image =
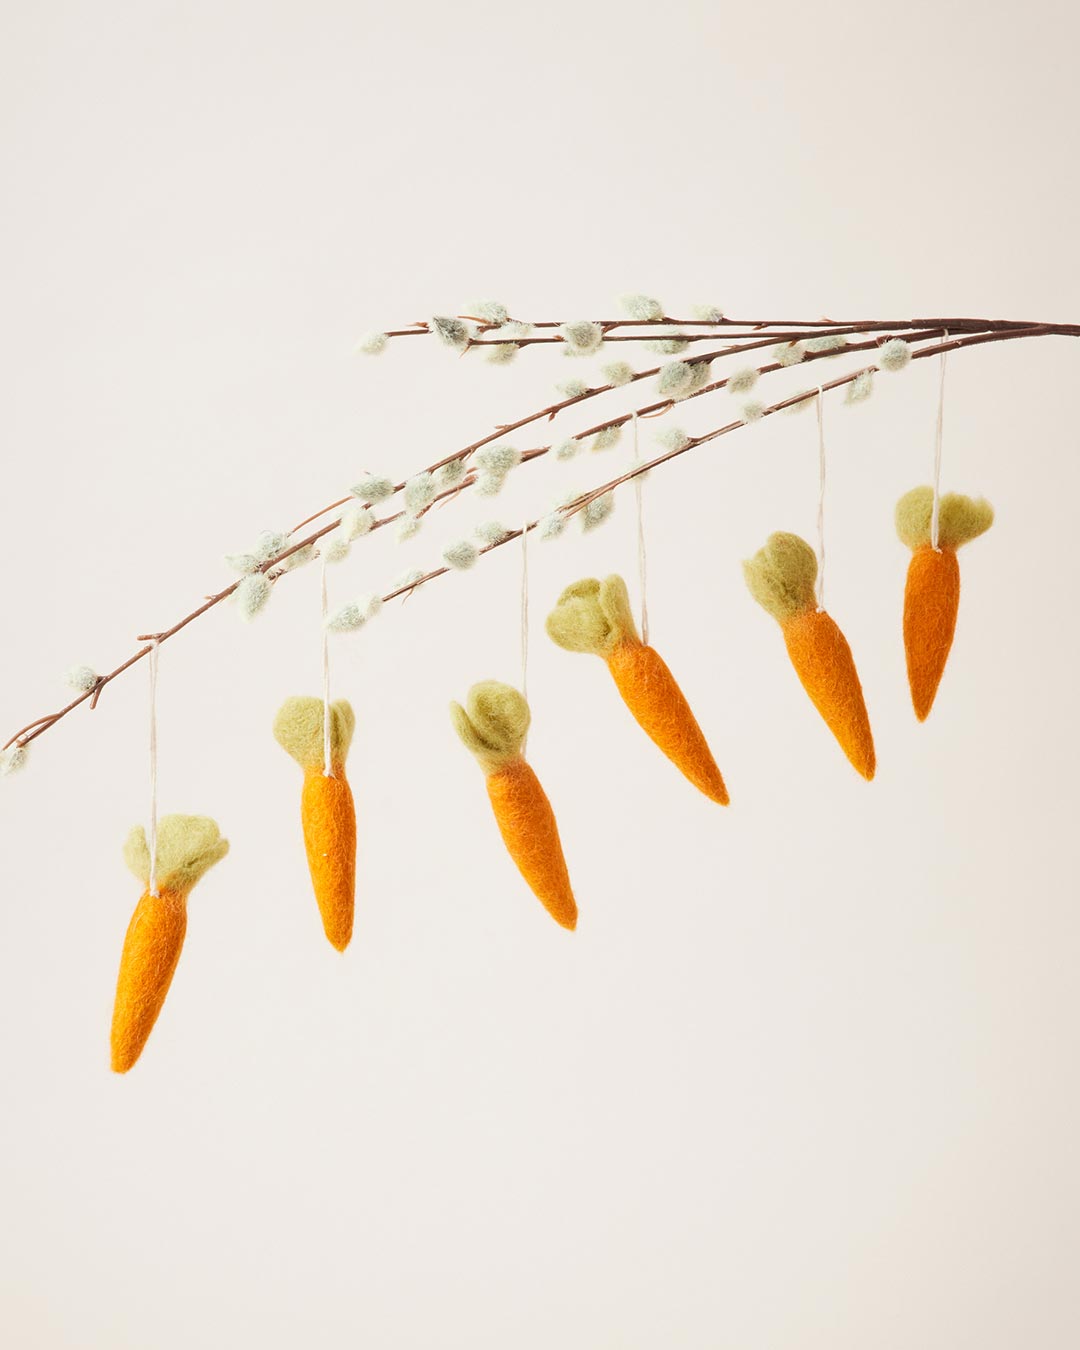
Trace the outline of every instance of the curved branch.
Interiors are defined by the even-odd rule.
[[[604,484],[580,496],[562,508],[562,514],[569,518],[585,508],[590,502],[602,496],[701,445],[749,425],[745,420],[739,419],[697,437],[689,438],[684,445],[644,462]],[[1032,325],[1026,328],[1008,332],[982,333],[942,343],[913,353],[914,360],[985,343],[1019,337],[1060,335],[1055,327],[1046,325]],[[877,367],[864,367],[765,407],[762,411],[762,418],[780,412],[799,403],[819,396],[819,391],[830,391],[852,383],[868,370],[875,371]],[[384,602],[410,592],[453,569],[441,567],[423,575],[410,585],[393,590],[382,597]],[[540,523],[541,517],[509,532],[502,539],[479,550],[479,555],[483,556],[535,529]],[[861,344],[863,349],[877,344]]]
[[[550,420],[565,410],[601,395],[657,375],[663,367],[658,365],[635,373],[622,385],[604,384],[548,405],[513,422],[499,425],[493,432],[440,459],[421,472],[433,473],[447,464],[467,457],[477,450],[537,421]],[[807,336],[806,332],[784,331],[761,337],[756,334],[740,335],[749,340],[687,358],[687,364],[710,363],[728,356],[741,354],[787,341],[795,342]],[[873,323],[869,326],[829,325],[827,334],[818,332],[817,336],[844,337],[874,330],[890,337],[896,328],[909,334],[909,340],[918,340],[910,335],[913,322],[902,325],[886,325]],[[306,517],[293,528],[293,534],[328,513],[349,504],[353,499],[351,495],[336,500]],[[949,331],[945,322],[939,321],[928,330],[935,334]],[[835,356],[854,349],[850,346],[823,354]],[[394,495],[402,490],[406,484],[404,480],[394,485]],[[981,327],[976,330],[972,326],[976,321],[964,320],[970,331],[986,331]],[[405,330],[401,336],[425,330]],[[600,428],[616,423],[600,423]],[[717,338],[717,334],[708,334],[709,339]]]
[[[691,320],[668,317],[651,320],[624,318],[594,320],[605,332],[605,341],[653,341],[677,335],[648,333],[608,336],[612,330],[629,327],[638,328],[746,328],[754,331],[782,328],[805,330],[821,334],[842,327],[861,332],[936,327],[958,332],[1024,330],[1040,326],[1036,321],[942,317],[907,319],[834,320],[823,318],[808,320],[746,320],[724,317],[714,320]],[[538,343],[564,343],[564,337],[532,338],[527,335],[517,338],[510,336],[497,339],[474,338],[469,345],[534,345]],[[417,336],[434,336],[425,322],[410,328],[386,330],[385,336],[392,339]],[[530,329],[559,329],[568,321],[550,320],[527,323]],[[1067,335],[1080,336],[1080,325],[1054,325],[1059,329],[1067,329]],[[488,332],[497,329],[500,325],[482,322],[477,331]],[[682,335],[688,340],[705,340],[717,334],[709,333],[701,335]],[[475,316],[459,315],[463,319],[471,319]]]
[[[1080,336],[1080,325],[1022,324],[1011,321],[989,321],[977,332],[968,331],[980,320],[908,321],[887,326],[910,332],[912,341],[921,341],[965,326],[966,336],[915,351],[912,360],[989,342],[1040,336]],[[28,723],[8,739],[0,748],[29,744],[87,700],[95,705],[106,686],[151,653],[154,644],[166,641],[233,594],[242,583],[243,577],[208,598],[198,607],[164,632],[144,636],[140,641],[152,640],[62,708]],[[569,503],[561,512],[570,517],[607,492],[707,442],[747,424],[738,419],[640,465]],[[296,552],[313,545],[338,526],[337,518],[294,543],[256,569],[276,581],[286,573],[273,571]],[[425,574],[411,584],[394,589],[381,598],[386,601],[408,593],[453,569],[442,567]],[[803,363],[879,346],[879,340],[873,339],[844,348],[807,354]],[[763,409],[763,417],[818,395],[816,386]],[[483,555],[537,527],[540,517],[479,551]],[[851,383],[867,368],[862,368],[819,386],[827,391]],[[578,434],[580,440],[606,427],[630,421],[631,412]],[[499,430],[490,440],[547,415],[541,411]],[[439,495],[435,501],[453,498],[475,481],[472,477]],[[667,399],[637,410],[639,417],[671,406],[673,400]],[[377,520],[372,529],[379,529],[404,517],[405,510]],[[720,390],[728,384],[726,378],[694,392],[693,397]],[[524,463],[548,454],[551,445],[524,452]],[[486,439],[439,462],[448,463],[487,443]],[[752,346],[774,345],[779,338],[776,333]],[[782,369],[778,362],[760,368],[760,374]],[[855,332],[873,330],[873,324],[850,328]],[[715,359],[724,352],[700,357],[699,361]],[[565,406],[582,400],[584,395],[566,401]],[[653,371],[640,373],[635,379],[657,372]],[[917,326],[929,331],[911,333]]]

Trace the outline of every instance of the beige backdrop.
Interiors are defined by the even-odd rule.
[[[775,528],[813,532],[816,497],[814,418],[776,418],[656,473],[646,491],[653,633],[711,736],[734,799],[725,812],[694,793],[631,725],[599,663],[553,649],[540,621],[562,585],[586,573],[636,569],[632,496],[603,531],[532,550],[531,756],[556,805],[583,915],[573,938],[548,921],[501,851],[477,771],[450,731],[445,705],[480,677],[518,678],[518,555],[510,548],[388,610],[371,630],[335,645],[334,683],[360,714],[352,765],[362,829],[358,934],[344,959],[321,939],[298,837],[299,774],[269,736],[279,700],[318,687],[317,573],[291,578],[250,630],[224,606],[166,647],[161,658],[161,809],[214,813],[234,851],[195,893],[183,965],[143,1063],[122,1081],[107,1072],[107,1033],[118,952],[137,891],[118,849],[146,808],[146,671],[140,668],[36,745],[26,775],[0,783],[0,1077],[0,1339],[20,1350],[165,1350],[366,1346],[376,1350],[1069,1350],[1077,1344],[1076,667],[1077,343],[1047,340],[956,355],[948,373],[944,486],[989,495],[999,522],[963,556],[965,593],[956,648],[933,719],[919,727],[908,708],[898,622],[906,554],[891,530],[894,499],[929,473],[937,370],[921,362],[853,410],[829,401],[829,603],[855,647],[874,720],[881,772],[871,787],[852,774],[797,687],[776,628],[747,597],[737,565]],[[1074,56],[1079,25],[1063,5],[564,4],[8,3],[2,61],[3,657],[2,732],[62,701],[61,672],[74,661],[110,666],[228,578],[220,557],[334,497],[366,468],[405,473],[547,399],[555,379],[596,369],[535,352],[505,371],[416,342],[369,363],[351,354],[358,334],[495,295],[529,318],[609,314],[620,290],[653,290],[676,313],[701,300],[748,318],[965,314],[1077,320]],[[406,547],[380,536],[331,577],[337,602],[433,559],[468,524],[599,482],[628,457],[625,444],[601,461],[525,469],[494,508],[460,504]],[[718,394],[677,416],[693,432],[727,421],[731,400]]]

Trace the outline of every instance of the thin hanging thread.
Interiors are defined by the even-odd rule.
[[[149,667],[150,693],[149,757],[150,803],[148,842],[149,854],[149,867],[148,888],[151,895],[156,898],[159,894],[157,883],[157,844],[158,822],[157,787],[158,772],[157,719],[156,707],[157,698],[159,645],[158,640],[152,639],[148,661]]]
[[[527,679],[529,639],[528,622],[529,607],[528,584],[528,548],[527,544],[528,522],[522,524],[521,537],[521,587],[520,608],[521,628],[520,645],[521,667],[521,690],[523,697],[527,697]]]
[[[528,535],[529,525],[527,520],[522,523],[521,534],[521,577],[520,610],[521,630],[520,637],[521,689],[522,696],[527,702],[528,684],[528,649],[529,645],[528,618],[529,610],[528,599]],[[521,745],[522,755],[527,749],[527,729]]]
[[[331,757],[332,733],[332,721],[330,693],[329,635],[326,625],[328,614],[328,602],[326,568],[326,563],[323,559],[321,566],[321,610],[322,670],[324,713],[323,724],[324,776],[333,777]]]
[[[643,509],[643,475],[639,474],[633,479],[636,502],[639,585],[641,597],[641,621],[642,641],[647,645],[649,641],[649,628],[646,585],[647,579],[647,567]],[[638,414],[635,410],[632,415],[634,467],[639,465]]]
[[[816,408],[817,412],[819,472],[819,490],[817,520],[818,548],[818,565],[815,592],[818,613],[824,610],[825,590],[825,548],[824,517],[826,482],[826,454],[823,411],[823,388],[819,385]]]
[[[932,508],[930,528],[931,546],[935,552],[939,551],[939,526],[940,478],[942,451],[944,401],[947,353],[942,351],[940,360],[939,395],[935,431],[934,457],[933,462]],[[944,335],[948,340],[948,332]]]

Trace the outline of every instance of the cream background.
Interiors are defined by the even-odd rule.
[[[29,772],[1,785],[0,1028],[0,1340],[21,1350],[372,1346],[372,1350],[960,1350],[1068,1350],[1080,1337],[1078,1294],[1075,513],[1080,487],[1075,398],[1080,345],[1051,339],[961,354],[949,368],[944,484],[993,499],[999,523],[966,554],[960,634],[934,718],[920,728],[908,710],[898,627],[905,554],[890,528],[895,497],[928,474],[936,369],[921,362],[854,411],[830,402],[829,602],[856,650],[875,722],[881,773],[871,788],[851,774],[797,687],[775,629],[746,596],[737,565],[773,528],[814,529],[813,418],[784,418],[702,450],[655,475],[647,488],[653,633],[711,734],[735,803],[724,813],[693,793],[630,725],[599,664],[553,650],[539,625],[562,584],[596,570],[635,570],[631,498],[602,532],[533,549],[532,758],[557,806],[584,917],[573,939],[547,921],[500,851],[476,771],[450,733],[444,705],[479,677],[516,678],[518,558],[510,549],[419,594],[337,649],[335,684],[361,715],[352,764],[363,829],[358,937],[341,961],[320,938],[296,832],[299,776],[268,734],[280,698],[317,687],[316,572],[290,579],[250,631],[223,607],[162,652],[162,809],[215,813],[234,852],[196,891],[181,971],[143,1063],[124,1081],[106,1072],[106,1039],[117,956],[136,890],[118,855],[127,828],[145,815],[145,671],[37,743]],[[542,400],[570,363],[533,355],[505,371],[404,343],[375,363],[350,354],[357,334],[494,294],[528,317],[608,314],[622,289],[654,290],[676,312],[701,299],[750,316],[960,313],[1077,320],[1074,60],[1078,23],[1069,5],[709,5],[9,3],[2,60],[2,719],[7,732],[63,699],[58,676],[73,661],[114,665],[144,629],[165,626],[226,579],[219,556],[333,498],[363,468],[409,471]],[[380,537],[332,576],[340,600],[433,557],[463,524],[608,478],[626,445],[599,463],[526,470],[494,508],[443,515],[408,550]],[[727,419],[716,397],[679,415],[695,431]]]

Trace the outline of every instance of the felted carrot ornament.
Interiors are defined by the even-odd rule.
[[[450,705],[451,720],[459,737],[476,758],[485,775],[488,794],[498,827],[508,852],[532,891],[559,924],[572,931],[576,926],[578,913],[552,807],[535,773],[523,757],[523,747],[531,719],[527,699],[513,687],[494,681],[484,681],[471,687],[464,707],[455,702]]]
[[[354,802],[345,773],[345,763],[355,727],[355,717],[350,704],[342,699],[330,705],[329,770],[327,774],[325,703],[315,697],[293,697],[286,700],[276,716],[273,729],[276,740],[298,762],[305,773],[301,799],[301,818],[309,869],[326,936],[337,951],[344,951],[351,938],[354,918],[356,846],[356,824]]]
[[[158,826],[155,885],[151,884],[149,847],[143,827],[133,829],[124,847],[124,857],[129,868],[147,888],[134,911],[125,938],[117,984],[111,1032],[111,1068],[118,1073],[125,1073],[137,1062],[163,1005],[182,951],[187,921],[187,896],[206,871],[227,854],[229,846],[213,819],[197,816],[172,815],[164,817]]]
[[[869,781],[875,773],[875,754],[870,724],[856,667],[847,640],[831,616],[818,606],[815,592],[818,564],[813,548],[800,536],[783,532],[772,534],[756,556],[742,565],[750,594],[780,623],[790,660],[806,692],[856,770]]]
[[[545,623],[549,636],[565,650],[597,654],[606,661],[621,697],[642,729],[692,784],[713,801],[726,805],[730,801],[727,789],[704,736],[676,680],[659,654],[640,639],[631,611],[626,583],[614,574],[603,581],[588,577],[566,588]]]
[[[959,547],[990,529],[995,513],[987,501],[951,493],[939,497],[936,548],[933,541],[933,490],[929,487],[916,487],[904,495],[896,505],[896,528],[901,541],[912,550],[905,588],[903,631],[908,678],[914,710],[920,722],[926,719],[932,707],[954,637],[960,594],[960,574],[956,552]]]

